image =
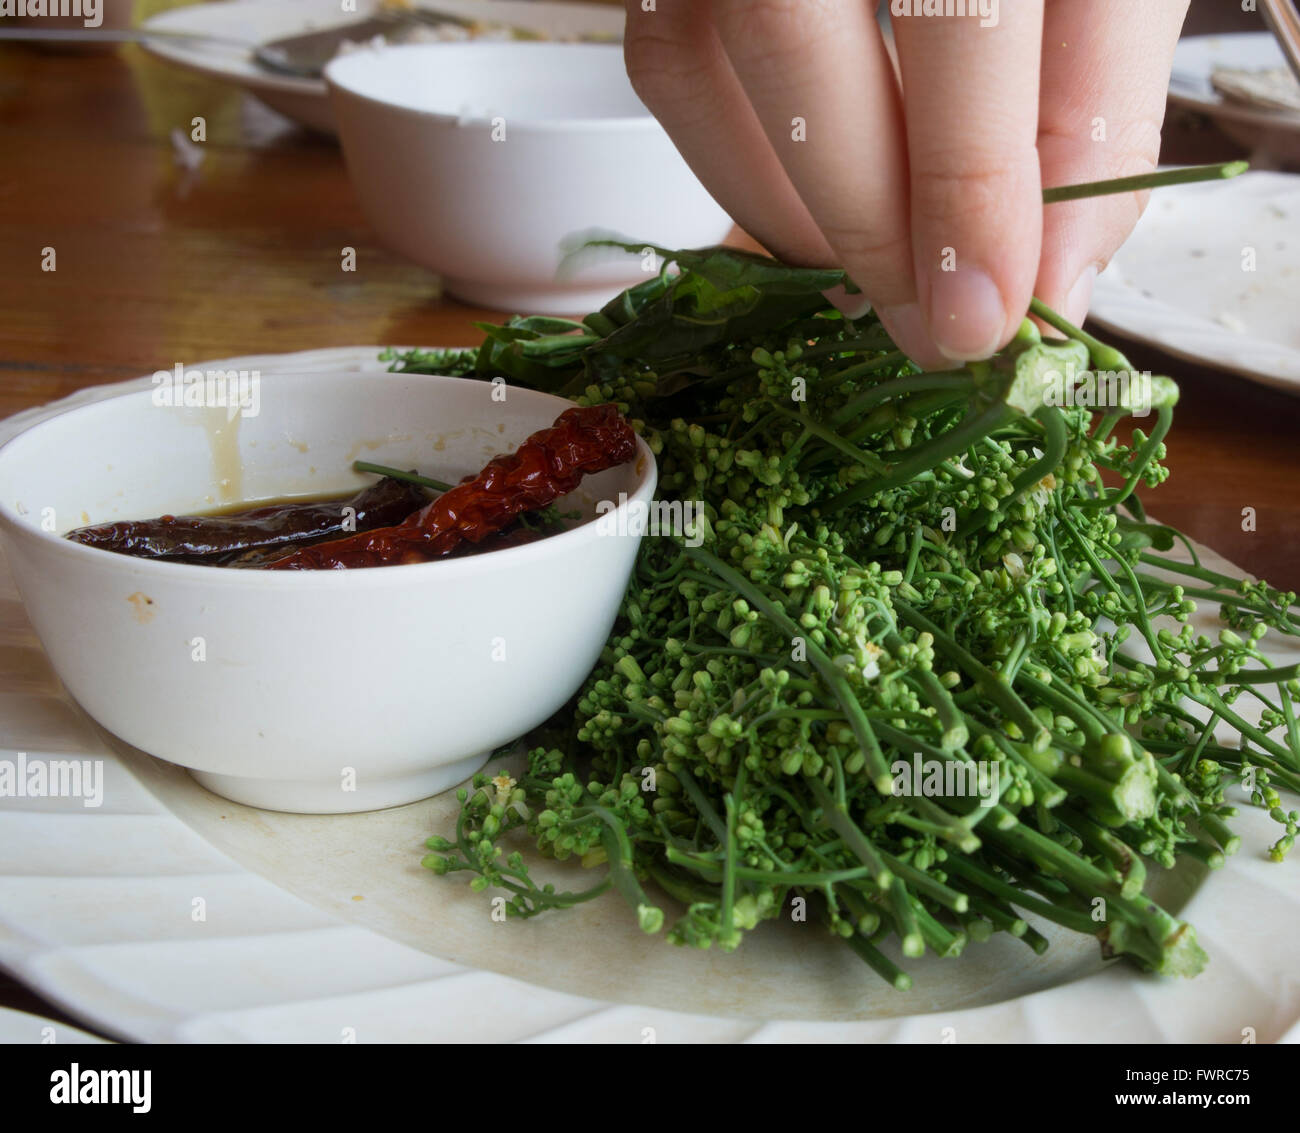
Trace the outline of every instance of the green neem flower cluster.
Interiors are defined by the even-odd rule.
[[[958,956],[966,945],[1005,931],[1040,952],[1048,944],[1026,915],[1098,937],[1103,949],[1164,972],[1195,973],[1204,961],[1192,930],[1146,896],[1147,866],[1218,865],[1238,847],[1224,790],[1241,779],[1285,830],[1272,852],[1279,860],[1295,840],[1297,813],[1283,811],[1278,789],[1300,788],[1297,673],[1269,668],[1258,646],[1268,631],[1297,634],[1295,596],[1168,558],[1178,534],[1147,520],[1134,490],[1157,485],[1177,388],[1156,378],[1153,427],[1120,444],[1111,434],[1132,406],[1065,408],[1044,398],[1052,372],[1127,367],[1121,356],[1037,306],[1066,339],[1046,342],[1031,323],[998,357],[938,375],[916,372],[872,317],[850,323],[826,306],[819,293],[839,278],[729,251],[670,253],[677,265],[579,323],[521,318],[491,329],[480,351],[454,357],[398,356],[404,369],[453,367],[564,392],[586,403],[617,401],[659,458],[661,497],[694,503],[703,517],[687,537],[646,537],[616,627],[577,702],[538,735],[521,778],[480,774],[466,791],[454,839],[431,838],[426,865],[504,894],[510,914],[528,916],[618,890],[648,933],[667,928],[673,943],[732,949],[765,919],[817,919],[895,987],[909,985],[897,957]],[[524,831],[544,856],[603,868],[597,884],[572,893],[533,881],[515,834]],[[1215,641],[1194,633],[1187,619],[1201,601],[1219,603],[1225,625]],[[1258,725],[1233,707],[1244,694],[1263,706]],[[1234,747],[1214,739],[1224,725],[1240,737]]]

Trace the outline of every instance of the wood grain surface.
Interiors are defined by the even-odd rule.
[[[338,149],[331,141],[308,134],[231,88],[175,69],[130,46],[101,55],[55,54],[0,44],[0,418],[82,388],[212,358],[353,344],[459,344],[476,341],[473,320],[501,317],[442,297],[436,277],[381,247],[361,216]],[[1279,585],[1300,590],[1300,489],[1297,485],[1300,399],[1121,341],[1138,367],[1172,375],[1183,389],[1169,448],[1170,481],[1145,497],[1152,513]],[[1218,160],[1240,154],[1205,123],[1183,115],[1167,123],[1165,161]],[[175,162],[170,134],[200,114],[208,124],[202,164],[192,173]],[[66,1019],[62,1012],[0,974],[0,1004]],[[357,272],[340,271],[341,249],[356,248]],[[41,271],[42,248],[56,249],[57,271]],[[1242,508],[1256,509],[1256,530],[1243,531]]]

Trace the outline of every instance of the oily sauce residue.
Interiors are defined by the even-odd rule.
[[[229,501],[237,501],[243,493],[243,467],[238,438],[240,414],[227,418],[223,413],[213,412],[204,419],[214,475],[220,498]]]
[[[236,516],[258,509],[288,505],[315,504],[336,504],[341,505],[352,499],[356,493],[349,491],[344,491],[339,493],[300,495],[290,495],[260,499],[253,501],[238,501],[189,513],[198,518],[214,518]]]
[[[134,618],[141,624],[147,624],[153,619],[155,612],[152,608],[154,604],[153,599],[139,591],[127,596],[127,600],[134,608]]]

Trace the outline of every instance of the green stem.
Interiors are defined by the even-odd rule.
[[[1241,670],[1234,673],[1224,673],[1217,671],[1203,671],[1195,673],[1196,680],[1215,685],[1234,685],[1279,684],[1283,682],[1300,679],[1300,663],[1281,668],[1256,668]]]
[[[602,823],[601,840],[606,853],[613,885],[636,912],[640,926],[646,933],[656,933],[662,926],[664,918],[662,911],[652,904],[635,876],[633,849],[623,822],[615,815],[602,806],[595,805],[589,809]]]
[[[1233,178],[1249,169],[1249,162],[1238,160],[1226,163],[1194,166],[1120,178],[1043,189],[1042,198],[1044,205],[1132,191],[1144,191],[1168,186]]]
[[[1145,883],[1146,873],[1144,864],[1128,845],[1084,814],[1069,808],[1061,808],[1057,813],[1060,819],[1078,834],[1088,844],[1099,851],[1114,867],[1121,883],[1121,892],[1128,897],[1134,897],[1141,893]]]
[[[968,910],[969,902],[966,894],[957,892],[925,872],[882,850],[881,855],[885,863],[894,874],[912,887],[917,893],[928,897],[944,907],[954,912],[963,913]]]
[[[849,816],[846,807],[837,802],[821,782],[814,777],[806,777],[806,783],[827,822],[853,854],[871,871],[872,878],[882,891],[890,889],[894,882],[894,877],[879,853]]]
[[[969,860],[958,855],[951,855],[944,865],[988,893],[1024,910],[1076,931],[1092,935],[1098,931],[1098,925],[1085,913],[1063,907],[1032,895],[996,877]]]
[[[816,505],[821,514],[826,515],[881,492],[903,485],[923,472],[931,470],[947,460],[964,452],[976,441],[1013,420],[1019,415],[1002,401],[996,401],[982,411],[972,411],[957,425],[913,450],[910,456],[891,466],[886,475],[862,481]]]
[[[725,948],[732,947],[739,942],[739,936],[734,927],[734,910],[736,881],[735,800],[730,793],[723,798],[726,815],[725,842],[725,855],[723,873],[720,916],[719,942]]]
[[[872,871],[866,866],[834,870],[800,871],[794,870],[778,872],[737,865],[734,873],[738,879],[776,885],[810,888],[819,888],[827,885],[871,879]],[[723,871],[720,862],[688,853],[674,846],[668,846],[664,852],[666,860],[671,864],[683,867],[714,883],[722,883]]]
[[[905,991],[910,989],[912,985],[911,977],[882,953],[871,942],[856,934],[845,939],[845,943],[878,974],[896,990]]]
[[[1069,338],[1082,343],[1088,348],[1091,363],[1098,370],[1116,372],[1133,370],[1131,363],[1120,351],[1102,342],[1073,324],[1037,298],[1032,298],[1030,306],[1031,313]]]
[[[905,603],[896,602],[897,614],[914,627],[929,632],[950,658],[974,678],[978,686],[1020,729],[1035,752],[1045,750],[1050,740],[1050,734],[1024,702],[1000,676],[981,662],[945,631]]]
[[[671,771],[681,784],[689,800],[720,844],[725,845],[728,837],[726,825],[685,766],[677,765]]]
[[[945,391],[973,392],[975,388],[974,378],[967,371],[949,371],[908,375],[879,384],[851,399],[828,419],[832,427],[839,428],[859,418],[879,404],[902,395],[918,392]],[[845,371],[836,377],[854,376],[851,371]]]
[[[400,481],[410,483],[429,488],[436,491],[443,492],[449,491],[453,486],[445,482],[411,472],[374,463],[358,460],[353,463],[352,467],[354,471],[365,473],[372,473]]]
[[[778,404],[772,404],[772,408],[779,414],[798,423],[810,434],[816,437],[877,475],[884,473],[885,465],[877,456],[850,443],[833,430],[816,422],[808,415],[790,410]]]

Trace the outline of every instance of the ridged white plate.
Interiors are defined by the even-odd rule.
[[[1250,172],[1229,181],[1169,187],[1156,191],[1135,230],[1097,281],[1089,317],[1110,330],[1160,348],[1180,358],[1221,367],[1290,393],[1300,393],[1300,175]]]
[[[89,1045],[104,1044],[106,1040],[81,1030],[48,1018],[0,1007],[0,1045],[32,1044],[45,1045]]]
[[[160,13],[143,22],[143,29],[202,34],[230,38],[252,44],[327,29],[365,19],[381,6],[374,0],[361,0],[352,12],[344,11],[339,0],[225,0],[215,3],[195,3]],[[337,132],[324,79],[303,79],[272,73],[255,63],[249,50],[218,43],[159,38],[144,44],[147,51],[180,67],[232,84],[250,92],[277,111],[311,129],[330,134]],[[620,39],[625,21],[622,8],[544,0],[439,0],[427,6],[451,15],[503,22],[556,37],[586,34]]]
[[[911,963],[916,988],[895,993],[813,924],[767,924],[732,955],[674,949],[638,932],[617,896],[527,922],[495,923],[485,897],[419,867],[424,837],[449,830],[455,803],[445,796],[380,813],[328,817],[275,814],[246,809],[206,793],[181,770],[118,744],[95,727],[66,696],[30,630],[6,570],[0,567],[0,758],[49,752],[104,760],[104,805],[87,809],[79,799],[0,799],[0,963],[62,1008],[116,1036],[143,1041],[328,1042],[434,1041],[661,1042],[1063,1041],[1114,1042],[1277,1041],[1300,1022],[1300,989],[1293,940],[1300,913],[1300,861],[1275,866],[1262,853],[1277,827],[1248,807],[1237,824],[1245,845],[1223,870],[1202,879],[1183,873],[1159,878],[1162,897],[1194,923],[1212,963],[1195,981],[1171,981],[1145,976],[1125,964],[1102,965],[1094,942],[1049,931],[1054,946],[1041,958],[1010,938],[970,946],[961,960]],[[375,371],[376,347],[359,347],[200,364],[225,369]],[[0,442],[47,413],[148,383],[144,380],[80,391],[62,402],[0,422]],[[1295,663],[1300,650],[1277,651],[1278,664]]]

